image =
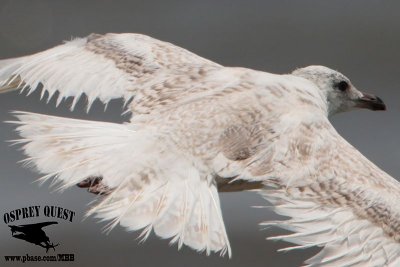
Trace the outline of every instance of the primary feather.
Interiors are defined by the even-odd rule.
[[[228,191],[258,188],[264,197],[273,204],[277,213],[292,218],[285,221],[264,223],[281,227],[295,233],[270,239],[281,239],[297,244],[285,250],[322,246],[320,253],[306,262],[311,266],[396,266],[399,262],[400,245],[399,240],[400,210],[396,204],[399,199],[400,187],[398,182],[371,163],[336,133],[327,116],[359,106],[375,109],[385,109],[382,100],[361,94],[342,74],[324,67],[316,66],[300,69],[288,75],[277,75],[241,68],[223,67],[176,46],[137,34],[107,34],[78,39],[34,55],[0,62],[1,92],[13,89],[41,90],[50,97],[58,91],[58,104],[63,98],[74,97],[74,104],[83,93],[88,97],[88,108],[96,97],[106,104],[113,98],[124,98],[126,102],[132,100],[127,109],[133,113],[129,123],[123,124],[76,120],[22,112],[16,112],[18,128],[25,153],[29,156],[26,162],[43,174],[42,182],[52,178],[63,189],[76,184],[90,188],[92,180],[95,194],[105,192],[104,197],[90,212],[109,222],[110,229],[119,223],[130,230],[142,230],[142,236],[145,240],[152,230],[159,236],[178,243],[179,247],[185,244],[199,251],[231,253],[222,217],[217,189]]]

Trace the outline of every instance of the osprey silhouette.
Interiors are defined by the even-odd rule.
[[[12,236],[15,238],[21,239],[34,244],[42,247],[46,249],[46,254],[51,247],[55,252],[55,247],[60,244],[53,245],[55,244],[49,242],[51,241],[42,228],[54,224],[58,224],[58,222],[53,221],[51,222],[45,222],[33,224],[19,225],[7,225],[11,228]]]

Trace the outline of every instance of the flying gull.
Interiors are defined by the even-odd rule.
[[[232,255],[221,212],[218,191],[236,191],[255,188],[273,205],[276,213],[289,217],[288,220],[262,223],[279,226],[294,233],[270,238],[288,241],[297,245],[282,250],[288,250],[318,246],[323,248],[318,254],[306,262],[309,266],[400,266],[400,260],[400,187],[397,181],[373,164],[339,135],[328,120],[331,115],[357,108],[384,110],[385,106],[381,99],[358,91],[346,77],[338,72],[322,66],[311,66],[298,69],[287,75],[278,75],[244,68],[224,67],[171,44],[138,34],[92,34],[30,56],[0,61],[1,91],[19,90],[31,92],[41,89],[41,97],[55,98],[58,104],[66,98],[72,98],[71,110],[82,95],[86,96],[88,110],[96,98],[106,104],[112,99],[124,98],[127,110],[132,113],[129,123],[120,124],[64,118],[24,112],[15,112],[19,132],[28,163],[44,175],[39,181],[53,180],[62,189],[78,184],[91,192],[102,195],[101,200],[88,212],[109,221],[109,229],[119,224],[130,230],[142,230],[141,237],[145,240],[152,231],[161,238],[169,238],[180,247],[184,244],[198,251],[227,253]]]

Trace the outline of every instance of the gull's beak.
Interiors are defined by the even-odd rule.
[[[382,100],[378,97],[374,95],[362,93],[364,94],[359,98],[356,101],[356,107],[369,109],[372,110],[376,111],[379,110],[386,110],[386,106]]]

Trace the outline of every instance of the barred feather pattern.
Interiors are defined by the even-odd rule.
[[[322,250],[316,255],[306,261],[304,266],[376,266],[398,266],[400,262],[398,255],[399,247],[398,241],[392,238],[377,224],[370,221],[367,217],[357,216],[352,209],[345,206],[330,204],[315,197],[310,197],[310,189],[300,188],[304,191],[301,194],[298,188],[293,188],[289,190],[285,189],[270,189],[266,190],[261,194],[273,205],[272,209],[278,214],[285,216],[291,217],[291,219],[280,221],[269,221],[259,224],[263,226],[273,226],[285,229],[294,233],[285,235],[270,237],[266,239],[271,240],[284,240],[298,245],[281,249],[280,251],[289,251],[314,247],[322,247]],[[379,204],[377,203],[371,203],[371,206]]]

